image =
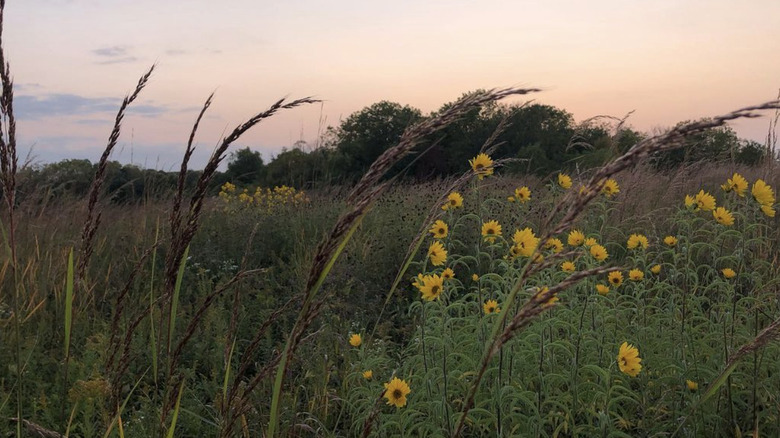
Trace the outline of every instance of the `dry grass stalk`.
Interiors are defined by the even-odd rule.
[[[691,135],[724,125],[729,121],[741,118],[753,118],[761,116],[756,111],[775,110],[780,109],[780,99],[758,105],[746,107],[726,114],[678,126],[662,134],[654,136],[639,142],[627,152],[608,163],[600,169],[596,173],[579,193],[572,190],[554,207],[543,227],[547,232],[542,235],[540,242],[544,242],[554,235],[559,234],[569,229],[591,201],[598,196],[607,179],[626,169],[637,165],[654,153],[671,150],[680,147],[685,138]],[[528,300],[502,332],[498,333],[491,338],[490,345],[482,359],[480,369],[470,391],[458,422],[454,436],[458,436],[462,433],[468,413],[473,406],[475,396],[485,371],[493,357],[499,352],[502,346],[516,334],[515,332],[527,326],[538,314],[551,307],[544,305],[550,297],[588,276],[601,274],[609,270],[600,269],[578,272],[543,294],[537,295]],[[514,288],[513,293],[518,292],[526,279],[538,269],[532,266],[523,273]],[[564,216],[554,225],[550,225],[554,219],[565,210]],[[541,253],[541,244],[532,256],[531,260]],[[506,321],[508,312],[501,316],[500,323]]]
[[[36,438],[66,438],[66,436],[54,431],[45,428],[39,425],[24,419],[21,421],[21,425],[29,437]],[[18,418],[10,418],[10,421],[15,422],[19,422]]]
[[[140,78],[134,91],[129,95],[125,96],[115,119],[114,125],[106,146],[98,163],[97,168],[89,193],[88,199],[87,215],[81,237],[82,241],[77,274],[78,283],[83,286],[88,264],[94,249],[94,239],[101,220],[101,214],[97,205],[101,190],[105,179],[108,160],[118,140],[121,130],[121,124],[128,106],[135,100],[146,85],[155,67],[153,64],[148,71]]]

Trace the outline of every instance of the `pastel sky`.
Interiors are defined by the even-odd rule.
[[[216,89],[216,99],[201,128],[193,165],[202,166],[221,135],[281,97],[315,96],[325,103],[285,112],[251,130],[239,143],[262,152],[266,159],[300,139],[314,143],[320,130],[379,100],[396,101],[429,112],[473,89],[509,86],[542,87],[545,91],[534,96],[537,102],[558,106],[572,112],[578,121],[600,114],[621,116],[635,109],[629,123],[644,131],[671,126],[678,121],[717,114],[776,98],[780,84],[780,0],[756,0],[740,3],[729,0],[562,0],[538,1],[396,0],[392,1],[142,0],[7,0],[3,41],[14,79],[20,150],[32,150],[37,162],[51,162],[66,158],[97,158],[104,147],[121,100],[153,62],[159,65],[150,83],[128,113],[114,159],[167,170],[177,166],[193,122],[206,96]],[[732,124],[740,136],[764,143],[769,117]]]

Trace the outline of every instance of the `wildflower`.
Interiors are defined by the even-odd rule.
[[[522,203],[528,202],[531,198],[531,192],[529,188],[525,186],[515,189],[514,193],[514,197],[517,202]]]
[[[729,268],[725,268],[721,270],[721,271],[724,277],[728,279],[734,278],[736,276],[736,272],[733,269]]]
[[[598,243],[596,239],[594,238],[586,238],[583,243],[584,246],[589,248]]]
[[[709,211],[714,210],[716,206],[716,202],[714,197],[708,193],[701,189],[700,192],[694,196],[694,210],[697,211],[701,210],[704,211]]]
[[[564,261],[561,266],[561,270],[564,272],[573,272],[577,269],[574,263],[570,261]]]
[[[394,377],[390,382],[384,384],[385,390],[383,397],[387,399],[387,404],[396,406],[398,408],[405,406],[407,402],[406,396],[411,393],[411,391],[407,383],[403,380]]]
[[[554,238],[549,238],[546,242],[544,246],[545,249],[552,249],[553,253],[560,253],[563,249],[563,244],[560,239]]]
[[[493,160],[486,154],[480,153],[473,159],[469,161],[472,168],[477,175],[479,180],[482,180],[484,177],[492,175],[494,170],[492,166],[493,166]]]
[[[446,261],[447,256],[447,252],[439,241],[434,241],[430,246],[428,252],[431,261],[434,266],[439,266],[443,265]]]
[[[734,218],[732,214],[727,210],[723,207],[717,207],[713,212],[713,216],[717,222],[723,225],[730,226],[734,224]]]
[[[516,249],[521,256],[530,257],[538,246],[539,240],[531,229],[527,227],[522,230],[516,230],[513,236],[513,241],[518,248]]]
[[[475,274],[472,275],[472,281],[476,282],[479,281],[479,275],[475,273]]]
[[[678,241],[679,240],[675,237],[670,235],[671,236],[666,236],[664,239],[664,243],[669,247],[674,247],[677,245]]]
[[[423,274],[419,273],[416,278],[412,283],[412,285],[418,289],[421,289],[423,284],[424,278]]]
[[[496,300],[487,300],[483,305],[483,310],[485,314],[487,314],[500,313],[500,309]]]
[[[556,294],[552,294],[548,296],[542,301],[544,295],[546,295],[549,291],[549,287],[543,286],[545,287],[538,288],[536,293],[535,298],[537,302],[541,302],[542,306],[546,308],[552,306],[560,301]]]
[[[689,391],[694,392],[698,390],[698,383],[694,381],[690,380],[686,380],[686,385]]]
[[[432,233],[434,238],[438,239],[442,239],[447,237],[448,233],[448,226],[445,222],[441,220],[436,220],[428,232]]]
[[[621,372],[622,372],[632,377],[636,377],[640,372],[642,367],[640,363],[642,359],[639,356],[639,352],[637,348],[625,342],[620,347],[619,353],[617,357],[617,361]]]
[[[631,234],[627,242],[628,249],[638,249],[641,245],[641,249],[647,249],[648,245],[648,241],[647,237],[641,234]]]
[[[349,339],[349,342],[351,346],[355,347],[359,347],[362,343],[362,338],[360,334],[352,334]]]
[[[570,246],[579,246],[583,244],[585,239],[584,234],[580,231],[575,229],[569,233],[567,241]]]
[[[605,247],[601,245],[597,244],[590,247],[590,253],[593,258],[599,261],[602,261],[608,258],[608,253]]]
[[[640,269],[634,268],[636,269],[631,269],[629,272],[629,279],[633,281],[639,281],[643,279],[644,275],[644,274]]]
[[[687,208],[692,208],[695,202],[694,198],[689,195],[686,195],[684,201],[686,209]]]
[[[772,206],[768,205],[762,205],[761,207],[761,211],[767,216],[771,218],[775,218],[775,210]]]
[[[566,174],[560,173],[558,175],[558,185],[564,189],[569,189],[572,185],[572,181],[571,177]]]
[[[748,183],[746,179],[739,174],[735,172],[731,178],[727,179],[727,182],[720,187],[725,191],[729,192],[733,190],[738,196],[743,197],[745,196],[745,193],[748,187]]]
[[[776,201],[774,193],[771,187],[765,183],[762,179],[758,179],[753,185],[751,192],[754,198],[759,204],[767,206],[772,206]]]
[[[651,267],[650,270],[653,274],[657,274],[656,275],[660,273],[662,268],[661,265],[657,264]]]
[[[495,236],[499,236],[502,234],[501,230],[501,226],[496,220],[491,220],[491,221],[483,223],[481,233],[483,237],[484,235],[484,240],[490,243],[495,243]]]
[[[613,271],[608,274],[608,279],[609,283],[613,285],[614,287],[618,287],[622,284],[623,280],[623,275],[621,272],[617,271]]]
[[[364,371],[363,371],[362,375],[364,379],[368,380],[372,379],[373,375],[373,371],[371,370],[366,370]]]
[[[463,204],[463,197],[457,192],[453,192],[448,195],[446,203],[442,207],[443,210],[448,210],[452,209],[461,208]]]
[[[600,295],[605,296],[607,295],[610,290],[609,287],[603,284],[597,284],[596,286],[596,290]]]
[[[425,276],[423,279],[423,283],[420,289],[423,298],[427,301],[431,301],[438,298],[444,290],[443,283],[444,279],[438,275],[434,274],[434,275]]]
[[[515,202],[515,197],[511,196],[507,197],[508,202]]]
[[[454,273],[453,269],[449,268],[445,268],[441,275],[444,280],[449,280],[455,277],[455,273]]]
[[[613,179],[608,179],[604,184],[601,191],[607,198],[611,197],[619,193],[619,186],[617,182]]]

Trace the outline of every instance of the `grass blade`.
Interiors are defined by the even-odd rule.
[[[71,337],[72,323],[72,310],[74,286],[74,270],[73,249],[71,248],[68,258],[66,282],[65,309],[65,349],[66,367],[69,356],[69,350]]]
[[[180,403],[183,391],[184,380],[182,381],[179,388],[179,391],[174,409],[172,418],[171,425],[166,435],[166,438],[173,438],[176,425],[180,408]]]

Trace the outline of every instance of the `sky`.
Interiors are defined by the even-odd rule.
[[[472,90],[508,86],[542,88],[533,101],[566,109],[579,121],[598,115],[622,116],[634,110],[628,122],[637,130],[651,131],[670,127],[680,121],[715,115],[775,99],[780,88],[780,0],[753,0],[739,4],[731,0],[559,0],[537,1],[397,0],[393,1],[147,0],[7,0],[2,41],[15,83],[18,148],[40,164],[68,158],[98,159],[105,145],[122,98],[133,89],[139,77],[157,63],[150,83],[127,113],[113,160],[164,170],[177,168],[195,118],[208,95],[216,91],[215,100],[202,123],[192,164],[201,168],[222,136],[281,97],[316,97],[324,103],[282,112],[249,131],[236,145],[260,151],[266,160],[300,139],[314,145],[323,129],[378,101],[387,100],[410,105],[428,113]],[[770,117],[732,123],[739,136],[765,143]]]

